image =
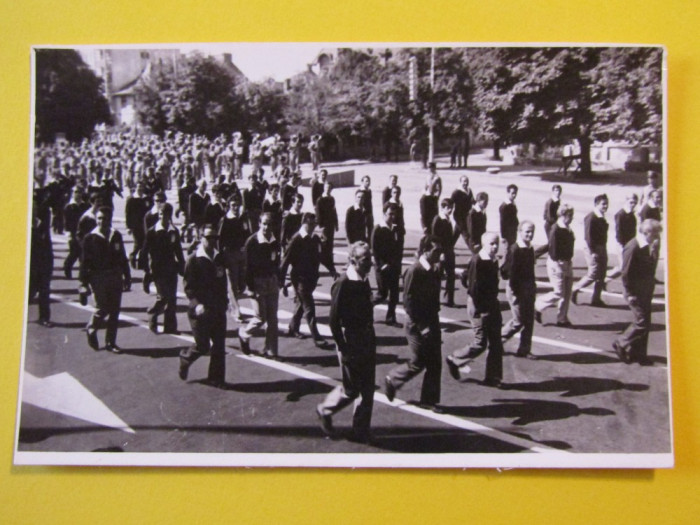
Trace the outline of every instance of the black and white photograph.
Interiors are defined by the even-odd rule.
[[[18,465],[430,468],[666,468],[674,466],[668,335],[666,221],[666,60],[664,47],[580,44],[350,43],[205,43],[32,48],[31,161],[27,181],[29,216],[24,335],[14,461]]]

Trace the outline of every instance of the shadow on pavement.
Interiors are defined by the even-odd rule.
[[[649,385],[638,383],[625,383],[614,379],[587,377],[557,377],[543,382],[511,383],[502,386],[502,390],[509,390],[531,392],[562,392],[561,397],[573,397],[594,394],[603,392],[623,390],[638,392],[646,391],[649,389]]]
[[[577,405],[572,403],[555,401],[545,401],[533,399],[494,399],[490,405],[463,407],[451,407],[443,406],[446,413],[457,416],[469,418],[513,418],[512,424],[519,425],[525,425],[537,422],[566,419],[586,415],[604,416],[615,415],[614,411],[605,408],[595,407],[581,408]]]

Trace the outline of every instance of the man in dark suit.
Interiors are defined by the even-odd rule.
[[[339,223],[335,200],[331,193],[334,185],[327,181],[324,185],[324,193],[318,200],[315,205],[317,223],[321,230],[322,252],[321,263],[328,268],[332,275],[336,278],[337,274],[335,267],[333,250],[335,234],[339,228]]]
[[[187,379],[189,369],[192,363],[203,355],[210,355],[207,382],[213,386],[221,389],[225,384],[225,357],[226,315],[228,303],[226,269],[223,256],[216,251],[218,236],[216,229],[210,225],[205,225],[201,232],[201,242],[195,253],[188,258],[184,274],[184,290],[189,301],[188,316],[195,341],[194,346],[184,349],[180,354],[179,376],[183,381]]]
[[[300,229],[291,239],[282,261],[280,272],[280,283],[284,283],[286,277],[287,269],[291,266],[291,281],[295,291],[295,297],[296,309],[289,324],[289,335],[294,337],[301,338],[299,331],[302,315],[305,316],[315,343],[317,347],[325,348],[326,344],[324,339],[319,332],[317,326],[313,293],[317,286],[319,277],[319,267],[321,263],[322,247],[321,240],[314,232],[316,225],[316,218],[314,213],[303,213]]]
[[[420,398],[420,405],[437,412],[443,412],[437,405],[440,401],[441,389],[441,335],[439,319],[440,301],[440,273],[436,266],[443,252],[438,239],[433,236],[427,236],[420,240],[418,259],[404,273],[404,307],[408,318],[405,327],[406,335],[411,353],[409,361],[392,369],[384,379],[385,391],[388,401],[393,401],[396,391],[407,382],[425,369]]]
[[[372,256],[369,246],[364,242],[357,242],[351,246],[348,269],[333,283],[331,291],[330,326],[337,349],[342,373],[342,384],[333,389],[316,408],[316,413],[319,419],[323,432],[331,438],[334,434],[332,416],[345,407],[351,404],[359,397],[361,402],[355,404],[351,440],[365,443],[370,440],[370,429],[375,385],[376,339],[373,323],[373,308],[371,298],[371,289],[367,278],[372,266]]]
[[[87,293],[90,289],[94,296],[96,310],[87,325],[87,335],[88,343],[94,350],[98,350],[97,330],[101,325],[106,324],[106,349],[114,353],[121,353],[121,349],[116,344],[117,331],[122,292],[130,290],[131,280],[130,271],[122,237],[118,231],[112,228],[112,209],[103,205],[96,214],[96,227],[84,237],[79,277],[81,284],[81,293]]]
[[[454,307],[455,277],[455,270],[456,260],[454,248],[460,233],[457,226],[452,219],[454,204],[450,198],[445,198],[441,202],[439,215],[434,218],[432,225],[432,235],[436,236],[439,240],[443,249],[443,256],[441,264],[442,271],[445,275],[445,305],[449,307]]]
[[[479,192],[476,197],[476,202],[470,211],[467,217],[467,231],[468,245],[474,255],[478,254],[481,249],[481,237],[486,231],[487,219],[486,210],[489,200],[488,194],[484,192]]]
[[[607,252],[608,224],[605,218],[609,203],[607,195],[601,194],[594,197],[594,210],[584,217],[584,233],[586,244],[584,252],[588,267],[587,274],[574,285],[571,299],[574,304],[578,304],[577,297],[581,289],[593,283],[593,290],[591,302],[591,306],[606,306],[601,297],[607,270],[608,256]]]
[[[172,224],[173,209],[171,204],[165,203],[159,211],[159,222],[146,232],[146,238],[142,252],[142,267],[147,268],[156,287],[158,296],[156,302],[148,311],[151,316],[148,329],[157,334],[157,319],[159,314],[164,314],[164,333],[177,333],[176,302],[178,274],[183,275],[185,264],[179,231]]]
[[[377,224],[373,231],[371,244],[375,263],[375,270],[377,282],[377,294],[374,299],[375,304],[382,302],[388,298],[388,307],[386,317],[386,323],[390,325],[396,324],[396,307],[399,296],[399,282],[401,271],[402,249],[399,231],[396,221],[397,207],[392,204],[388,204],[384,212],[384,224]]]
[[[655,282],[655,273],[658,261],[661,227],[660,222],[653,219],[647,219],[642,222],[639,229],[639,234],[626,245],[623,252],[622,281],[624,288],[624,294],[633,316],[633,321],[621,336],[613,343],[613,347],[619,358],[624,362],[629,364],[634,361],[646,366],[651,365],[651,361],[647,357],[648,335],[651,323],[651,308]]]
[[[349,245],[351,245],[358,241],[366,242],[369,240],[366,234],[364,210],[362,208],[362,204],[363,192],[359,188],[355,193],[355,201],[353,205],[349,207],[346,213],[345,228],[347,241]]]

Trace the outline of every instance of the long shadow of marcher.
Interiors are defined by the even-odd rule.
[[[502,386],[502,390],[509,390],[531,392],[562,392],[561,397],[573,397],[611,391],[617,391],[624,390],[638,392],[646,391],[649,389],[648,385],[637,383],[624,383],[617,380],[605,378],[583,377],[556,377],[549,380],[541,382],[511,383]]]
[[[515,425],[525,425],[536,422],[566,419],[583,415],[591,415],[600,416],[615,415],[614,411],[605,408],[595,407],[581,408],[577,405],[572,403],[555,401],[545,401],[533,399],[496,399],[493,403],[481,406],[465,407],[443,407],[446,413],[467,418],[515,418],[511,423]]]

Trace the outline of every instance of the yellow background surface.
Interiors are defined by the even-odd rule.
[[[0,356],[0,523],[176,523],[187,522],[272,523],[533,523],[697,523],[700,515],[700,461],[698,431],[700,391],[700,323],[697,318],[700,247],[700,6],[699,0],[621,0],[379,1],[242,0],[176,1],[116,0],[20,1],[2,0],[0,11],[0,251],[2,274],[0,298]],[[670,333],[676,466],[673,470],[495,471],[403,471],[82,468],[12,467],[24,302],[29,154],[30,45],[201,42],[218,41],[320,41],[575,42],[660,44],[667,46],[669,75],[668,106],[668,220]]]

